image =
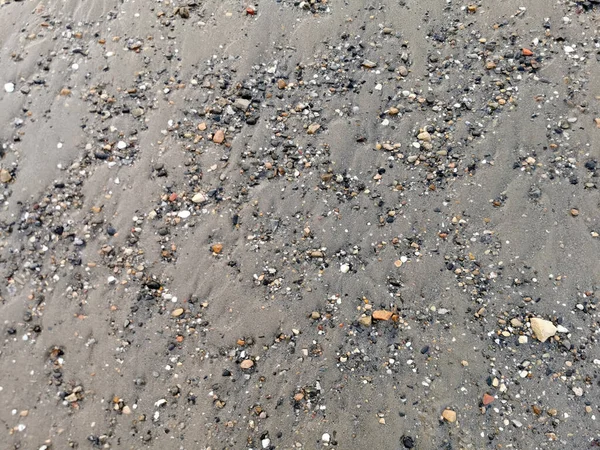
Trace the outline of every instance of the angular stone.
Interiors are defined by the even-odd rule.
[[[358,321],[361,325],[366,327],[370,327],[372,323],[372,319],[371,316],[366,315],[362,315],[358,320]]]
[[[457,418],[457,416],[456,412],[450,409],[445,409],[442,414],[442,417],[447,421],[451,423],[455,422]]]
[[[216,131],[213,136],[213,142],[219,144],[223,143],[225,139],[225,135],[223,130],[221,129],[220,129]]]
[[[377,310],[373,312],[372,317],[375,320],[389,321],[393,314],[391,311],[381,310]]]
[[[557,333],[557,329],[552,322],[539,318],[531,318],[530,321],[531,327],[536,337],[539,341],[544,342],[549,338],[553,336]]]

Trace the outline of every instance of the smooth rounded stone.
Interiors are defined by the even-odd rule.
[[[201,203],[207,200],[207,198],[205,194],[201,193],[196,193],[192,198],[192,202],[195,203]]]
[[[178,317],[182,315],[184,313],[184,309],[182,308],[178,308],[174,310],[173,310],[171,314],[174,317]]]
[[[240,363],[240,368],[244,370],[247,370],[253,367],[255,362],[250,359],[246,359]]]
[[[530,321],[531,327],[536,337],[539,341],[544,342],[549,338],[553,336],[557,333],[557,329],[552,322],[539,318],[531,318]]]
[[[398,72],[401,76],[406,77],[408,74],[409,73],[407,67],[403,65],[398,68]]]
[[[323,433],[322,438],[321,436],[321,441],[324,443],[329,443],[331,438],[329,433]]]
[[[420,140],[427,141],[431,141],[431,136],[429,132],[425,131],[424,131],[420,133],[419,133],[417,137]]]
[[[117,148],[121,150],[123,150],[127,148],[127,143],[123,141],[119,141],[117,144]]]
[[[14,83],[10,82],[4,84],[4,90],[8,93],[10,93],[14,92],[15,88],[15,87]]]
[[[191,215],[190,211],[184,210],[179,212],[178,212],[177,216],[184,219],[188,218]]]
[[[340,266],[340,271],[345,274],[349,272],[350,268],[349,264],[348,264],[345,263]]]

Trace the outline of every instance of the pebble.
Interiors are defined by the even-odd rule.
[[[4,183],[8,183],[12,180],[12,176],[8,170],[4,169],[0,169],[0,182]]]
[[[536,337],[539,341],[544,342],[549,338],[553,336],[557,333],[557,329],[552,322],[544,319],[538,318],[530,318],[531,327]]]
[[[195,203],[202,203],[206,201],[207,199],[206,195],[202,193],[196,193],[192,198],[192,202]]]
[[[452,423],[456,422],[457,418],[457,416],[456,412],[450,409],[445,409],[442,414],[442,417],[447,421],[451,423]]]
[[[243,360],[240,364],[240,368],[244,370],[246,370],[252,368],[254,365],[255,364],[253,360],[249,359],[245,359],[247,360]]]
[[[225,134],[223,130],[221,129],[220,129],[216,131],[213,136],[213,142],[219,144],[223,143],[225,139]]]
[[[4,90],[8,93],[10,93],[14,92],[15,88],[15,87],[14,83],[10,82],[4,84]]]
[[[358,321],[362,326],[366,327],[370,327],[372,323],[372,317],[369,315],[362,315],[358,320]]]
[[[372,312],[372,318],[375,320],[387,321],[390,320],[393,314],[391,311],[381,310],[377,310]]]
[[[182,315],[184,313],[184,309],[182,308],[178,308],[174,310],[173,310],[171,314],[174,317],[178,317]]]
[[[307,130],[307,134],[312,135],[316,133],[320,128],[322,126],[318,125],[320,124],[314,123],[310,125],[309,126]]]
[[[340,266],[340,271],[345,274],[349,272],[350,268],[349,264],[348,264],[345,263]]]

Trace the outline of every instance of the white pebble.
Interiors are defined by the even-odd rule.
[[[330,437],[329,433],[324,433],[322,436],[321,441],[325,443],[329,443],[330,441]]]
[[[11,93],[14,92],[15,88],[15,87],[14,83],[11,82],[4,84],[4,88],[7,93]]]

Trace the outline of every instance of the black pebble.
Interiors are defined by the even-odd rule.
[[[413,438],[409,436],[402,436],[402,444],[403,444],[405,448],[410,449],[414,448],[415,443]]]

